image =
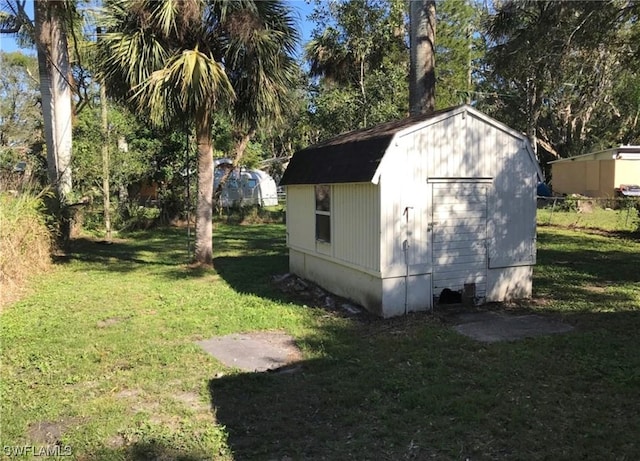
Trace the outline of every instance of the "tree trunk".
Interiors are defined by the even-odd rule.
[[[109,242],[112,236],[111,231],[110,189],[110,167],[109,146],[108,107],[106,91],[106,83],[103,79],[100,83],[101,120],[102,139],[103,185],[103,212],[106,238]],[[98,42],[102,37],[102,28],[97,26],[96,31]]]
[[[542,108],[542,100],[543,92],[540,84],[535,82],[542,82],[541,77],[537,77],[535,81],[527,80],[527,126],[526,133],[534,152],[536,158],[539,162],[538,149],[538,141],[537,130]]]
[[[213,260],[212,225],[213,183],[214,179],[213,150],[211,139],[211,125],[209,113],[205,110],[200,110],[196,117],[196,136],[198,147],[198,190],[196,210],[195,263],[203,265],[212,266]]]
[[[360,70],[359,83],[362,99],[362,105],[363,111],[362,109],[363,117],[362,128],[367,128],[367,114],[368,110],[366,94],[365,81],[365,60],[363,56],[360,59],[360,66],[359,64]]]
[[[102,132],[102,150],[103,172],[103,193],[104,221],[106,238],[109,242],[111,239],[111,224],[110,201],[110,164],[108,140],[109,135],[108,122],[108,112],[105,82],[104,81],[100,83],[101,112]]]
[[[234,157],[232,160],[232,167],[224,172],[214,192],[214,202],[218,208],[220,206],[220,201],[223,190],[231,174],[239,165],[242,159],[244,153],[249,142],[256,132],[255,128],[251,128],[249,132],[242,136],[236,144],[234,151]]]
[[[435,0],[410,0],[410,115],[425,114],[435,111],[435,48],[436,26],[436,5]]]
[[[67,79],[70,72],[67,37],[60,18],[61,11],[64,6],[62,1],[56,1],[34,0],[36,39],[43,117],[47,151],[48,174],[50,182],[54,186],[61,204],[64,205],[72,188],[71,165],[72,135],[72,106],[71,89]]]

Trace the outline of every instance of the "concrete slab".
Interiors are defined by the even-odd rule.
[[[456,324],[462,324],[479,322],[488,321],[494,321],[503,317],[503,316],[496,312],[488,311],[481,311],[479,312],[465,312],[455,315],[454,320]]]
[[[521,339],[546,335],[565,333],[573,330],[573,327],[558,321],[536,315],[524,315],[516,316],[506,315],[490,312],[485,312],[474,314],[465,314],[460,323],[454,327],[455,331],[478,341],[490,343],[502,341],[513,341]]]
[[[302,359],[301,353],[295,344],[294,339],[285,333],[279,332],[247,332],[249,333],[235,334],[213,338],[197,342],[203,349],[227,366],[247,371],[263,371],[280,368]]]

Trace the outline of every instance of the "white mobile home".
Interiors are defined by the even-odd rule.
[[[231,172],[222,190],[220,200],[223,207],[266,206],[273,206],[278,205],[277,188],[275,181],[269,174],[261,170],[238,167]],[[226,170],[233,168],[231,159],[219,159],[214,161],[215,168],[214,173],[214,191],[218,186],[220,181]]]
[[[411,311],[431,310],[443,290],[474,292],[477,302],[531,297],[532,268],[535,263],[535,243],[536,185],[542,174],[526,137],[467,105],[423,115],[345,134],[297,152],[293,157],[281,181],[287,188],[287,231],[291,272],[316,283],[328,290],[362,305],[372,312],[386,318]]]

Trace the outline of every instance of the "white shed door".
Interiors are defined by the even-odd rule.
[[[461,291],[465,283],[476,283],[476,297],[484,298],[486,294],[487,264],[487,205],[488,185],[469,183],[432,183],[432,216],[431,235],[433,266],[433,295],[438,296],[445,287],[455,291]]]

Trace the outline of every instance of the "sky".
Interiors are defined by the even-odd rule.
[[[308,21],[308,17],[313,10],[313,0],[286,0],[292,7],[297,24],[298,23],[301,40],[299,47],[298,55],[301,56],[302,50],[302,46],[310,39],[310,35],[313,28],[314,24]],[[0,34],[0,51],[8,52],[15,51],[19,49],[14,38],[8,34]],[[32,18],[33,14],[33,2],[27,2],[27,12]],[[23,49],[22,51],[27,54],[35,54],[35,50],[31,49]]]

